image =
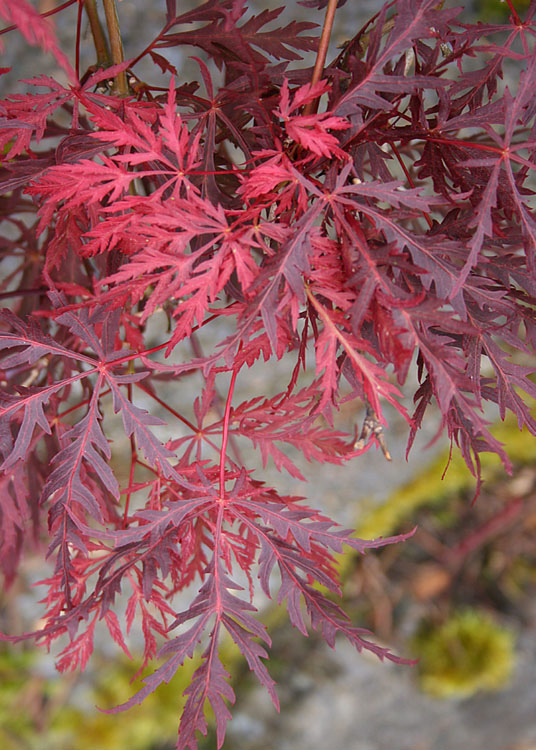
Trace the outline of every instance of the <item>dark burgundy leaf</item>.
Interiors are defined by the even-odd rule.
[[[36,630],[6,640],[34,639],[48,648],[64,637],[58,669],[84,668],[91,654],[96,622],[103,619],[111,640],[129,656],[126,636],[139,625],[143,640],[143,669],[163,659],[135,696],[111,712],[135,706],[196,655],[199,665],[186,689],[178,741],[178,750],[194,750],[208,729],[207,705],[213,709],[217,748],[222,745],[235,693],[218,651],[222,636],[230,637],[277,707],[275,684],[267,669],[271,637],[257,617],[257,590],[286,607],[291,623],[305,636],[313,627],[331,647],[341,635],[355,647],[395,661],[404,661],[367,638],[337,603],[341,587],[336,556],[405,541],[411,533],[372,540],[359,539],[301,498],[265,485],[262,470],[269,462],[300,480],[308,479],[307,461],[341,466],[376,446],[390,459],[386,404],[406,418],[409,451],[425,418],[434,419],[473,472],[478,493],[483,452],[495,452],[510,471],[510,459],[488,424],[511,414],[533,437],[536,360],[536,220],[533,197],[536,162],[534,2],[523,22],[466,25],[461,8],[445,8],[436,0],[399,0],[385,5],[368,24],[351,30],[337,58],[314,73],[309,53],[317,49],[326,0],[305,0],[312,20],[280,23],[281,8],[251,12],[245,0],[209,0],[185,12],[166,0],[160,34],[144,41],[137,58],[112,65],[91,65],[78,82],[47,21],[23,0],[3,0],[0,15],[18,27],[27,41],[53,53],[71,83],[38,74],[0,100],[1,175],[0,296],[7,308],[0,315],[0,567],[9,586],[29,551],[37,555],[35,540],[46,539],[51,568]],[[194,82],[160,49],[200,49]],[[263,370],[279,380],[273,389],[256,378]]]

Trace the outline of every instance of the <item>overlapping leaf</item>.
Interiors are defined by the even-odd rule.
[[[352,623],[333,600],[340,588],[334,557],[346,545],[359,552],[406,538],[360,541],[302,502],[263,485],[241,454],[242,439],[297,478],[306,474],[292,457],[299,450],[308,460],[339,464],[357,457],[368,447],[333,425],[343,400],[359,399],[371,424],[386,427],[382,412],[387,401],[409,419],[409,448],[432,403],[439,409],[441,424],[480,482],[480,454],[492,450],[509,466],[507,451],[490,433],[486,410],[493,407],[501,419],[510,411],[532,434],[536,337],[536,221],[532,197],[536,150],[533,93],[536,76],[534,3],[524,23],[460,24],[459,9],[443,8],[434,0],[396,0],[347,41],[320,81],[298,60],[319,41],[306,35],[314,24],[291,22],[276,29],[279,10],[249,14],[243,0],[210,0],[178,16],[175,1],[167,0],[164,30],[132,62],[91,71],[67,88],[49,78],[33,78],[31,93],[10,95],[1,102],[0,142],[4,148],[2,215],[10,224],[0,243],[0,294],[10,308],[0,319],[0,450],[2,455],[1,566],[9,583],[23,554],[26,529],[48,537],[56,571],[43,582],[48,589],[43,627],[28,635],[50,646],[59,635],[70,638],[58,661],[62,670],[84,665],[92,649],[94,623],[103,618],[119,648],[128,651],[115,609],[122,591],[127,596],[126,633],[139,622],[148,665],[163,638],[162,664],[124,708],[139,702],[201,649],[201,663],[187,691],[178,747],[196,748],[196,732],[207,732],[206,703],[212,704],[220,746],[235,695],[218,654],[218,640],[227,631],[275,703],[274,685],[265,665],[270,637],[255,618],[252,600],[258,578],[264,594],[286,605],[292,623],[303,633],[315,628],[331,646],[339,633],[357,648],[395,659]],[[277,396],[259,393],[240,404],[238,389],[254,363],[267,365],[286,356],[291,360],[287,380],[276,387]],[[67,67],[48,26],[28,5],[6,0],[3,15]],[[199,81],[188,83],[159,52],[177,45],[198,48]],[[119,482],[107,428],[116,419],[128,439]],[[151,57],[164,81],[146,83],[137,77],[137,61]],[[128,68],[128,95],[118,97],[104,82]],[[504,61],[523,68],[516,85],[500,89]],[[152,430],[163,422],[156,408],[170,415],[169,442],[163,445]],[[178,613],[173,596],[191,584],[198,590]],[[182,386],[188,377],[204,384],[198,401]],[[41,529],[40,503],[48,509],[48,530]],[[210,72],[210,60],[222,70],[222,86]],[[411,421],[406,415],[406,402],[412,395],[416,406]],[[410,376],[416,358],[417,386],[412,394]]]

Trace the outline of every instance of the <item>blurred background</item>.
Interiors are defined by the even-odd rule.
[[[536,750],[536,441],[511,422],[497,423],[495,431],[515,463],[511,478],[492,457],[484,465],[485,483],[480,498],[473,506],[474,480],[456,455],[443,479],[449,448],[442,438],[431,443],[440,423],[439,414],[430,414],[407,462],[405,456],[407,425],[389,412],[388,446],[394,460],[390,464],[375,450],[345,467],[302,465],[308,485],[279,474],[269,465],[262,478],[289,494],[306,495],[311,506],[322,509],[344,526],[355,527],[362,538],[399,534],[419,526],[411,541],[360,557],[349,555],[341,562],[344,581],[344,605],[356,624],[372,629],[375,638],[405,657],[420,659],[414,667],[382,664],[369,655],[360,656],[342,640],[333,652],[313,633],[307,640],[289,625],[285,612],[267,604],[261,613],[273,639],[269,669],[277,682],[282,708],[278,715],[230,643],[221,646],[237,698],[224,747],[228,750],[324,750]],[[84,674],[56,674],[53,657],[28,644],[14,647],[0,644],[0,748],[6,750],[174,750],[181,695],[196,664],[192,664],[138,708],[113,716],[100,713],[95,706],[107,708],[127,700],[140,685],[130,682],[140,665],[126,660],[104,632]],[[0,593],[0,629],[14,634],[35,628],[41,592],[31,585],[44,576],[42,558],[26,562],[22,576],[11,589]],[[165,1],[122,0],[118,7],[126,55],[132,58],[161,27]],[[1,65],[15,68],[1,82],[1,96],[25,89],[14,81],[41,72],[56,75],[53,60],[9,33]],[[375,0],[349,0],[337,15],[332,50],[349,38],[382,6]],[[245,390],[237,398],[277,392],[289,365],[285,358],[274,367],[254,366]],[[506,6],[495,0],[480,0],[463,8],[462,20],[506,21]],[[54,18],[66,52],[71,49],[75,10],[71,7]],[[323,14],[289,1],[282,18],[322,22]],[[196,69],[184,55],[167,50],[186,79],[197,77]],[[340,427],[352,430],[364,417],[349,410],[340,414]],[[94,62],[89,34],[83,40],[83,66]],[[252,13],[280,4],[257,0],[250,3]],[[193,400],[197,394],[193,378],[180,397]],[[204,750],[217,747],[211,732],[199,745]],[[122,445],[114,446],[114,461],[121,463]],[[55,7],[53,0],[37,3],[42,11]],[[510,84],[515,89],[516,72],[512,69]],[[528,3],[514,2],[520,13]],[[155,73],[147,67],[147,81]]]

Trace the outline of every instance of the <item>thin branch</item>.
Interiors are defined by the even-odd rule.
[[[80,0],[78,4],[77,13],[76,38],[75,45],[75,65],[76,79],[80,82],[80,52],[81,36],[82,16],[83,12],[84,0]],[[77,113],[77,107],[76,110]]]
[[[97,64],[100,66],[109,66],[111,61],[106,38],[98,13],[96,5],[96,0],[86,0],[85,7],[89,22],[97,57]]]
[[[328,4],[327,8],[316,60],[311,82],[312,86],[321,80],[323,72],[331,35],[335,14],[337,7],[338,0],[328,0]],[[316,113],[318,106],[318,98],[306,105],[303,112],[304,116]]]
[[[198,360],[204,359],[204,354],[195,331],[192,331],[189,340],[193,353]],[[229,443],[235,456],[235,460],[241,465],[244,465],[238,445],[234,435],[229,432]],[[218,409],[219,416],[223,418],[224,414],[224,410],[222,409],[223,399],[216,386],[214,386],[215,402],[214,406]]]
[[[113,65],[120,64],[124,61],[124,56],[119,24],[116,7],[115,0],[103,0],[106,21],[110,43],[112,61]],[[121,71],[115,78],[115,90],[122,96],[126,96],[128,92],[127,80],[125,71]]]
[[[232,373],[225,409],[223,426],[221,452],[220,453],[220,465],[219,470],[220,478],[220,501],[223,505],[225,501],[226,490],[225,492],[225,471],[226,455],[229,432],[229,424],[231,412],[232,399],[237,376],[238,374],[238,369],[234,368]]]
[[[47,292],[47,287],[33,287],[35,288],[23,289],[18,289],[4,292],[0,293],[0,300],[5,299],[10,297],[27,296],[34,296],[37,294],[43,294]]]

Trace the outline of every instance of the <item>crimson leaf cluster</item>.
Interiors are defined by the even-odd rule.
[[[319,48],[319,26],[295,21],[276,28],[280,9],[251,14],[244,0],[210,0],[183,14],[167,0],[160,34],[127,62],[81,71],[60,48],[49,23],[25,0],[4,0],[0,15],[31,43],[50,51],[63,72],[58,80],[40,75],[26,82],[28,93],[10,93],[0,103],[2,262],[0,336],[0,450],[1,456],[0,565],[8,585],[38,540],[48,539],[47,557],[53,564],[41,627],[23,636],[48,646],[61,636],[68,641],[58,657],[59,670],[86,666],[99,620],[128,655],[125,634],[137,622],[145,635],[145,665],[158,655],[163,661],[123,709],[144,699],[201,648],[201,662],[187,690],[177,747],[197,748],[196,732],[206,733],[205,707],[212,704],[220,748],[234,695],[217,646],[226,631],[277,706],[275,687],[265,665],[270,638],[251,601],[256,587],[286,606],[292,623],[306,636],[309,622],[332,647],[338,634],[382,657],[397,659],[355,627],[334,600],[340,592],[335,557],[345,546],[361,552],[396,540],[361,541],[317,511],[261,482],[236,447],[245,442],[293,476],[303,478],[287,447],[314,461],[343,465],[378,442],[387,402],[407,417],[410,447],[430,403],[438,405],[444,427],[478,481],[483,450],[508,456],[489,431],[484,408],[493,404],[502,419],[509,410],[535,435],[536,425],[528,404],[535,395],[536,222],[531,202],[536,149],[534,91],[536,80],[534,1],[523,21],[514,13],[505,25],[464,24],[459,10],[433,0],[393,0],[351,37],[318,78],[302,59]],[[285,356],[295,363],[279,393],[237,403],[235,386],[254,363]],[[335,429],[333,418],[344,397],[366,408],[369,443]],[[165,55],[173,47],[194,48],[199,79],[184,81]],[[129,446],[127,479],[114,466],[110,432],[116,414]],[[158,436],[163,420],[148,410],[151,404],[182,425],[182,435],[163,443]],[[192,410],[181,396],[181,384],[195,375],[203,384]],[[502,83],[505,60],[520,70],[516,91]],[[153,60],[155,76],[147,83],[135,74],[140,60]],[[408,373],[416,373],[413,415],[407,414]],[[176,604],[179,593],[198,587],[184,611]],[[127,604],[124,626],[116,614],[120,593]],[[128,93],[108,84],[126,72]],[[317,10],[335,3],[306,2]]]

